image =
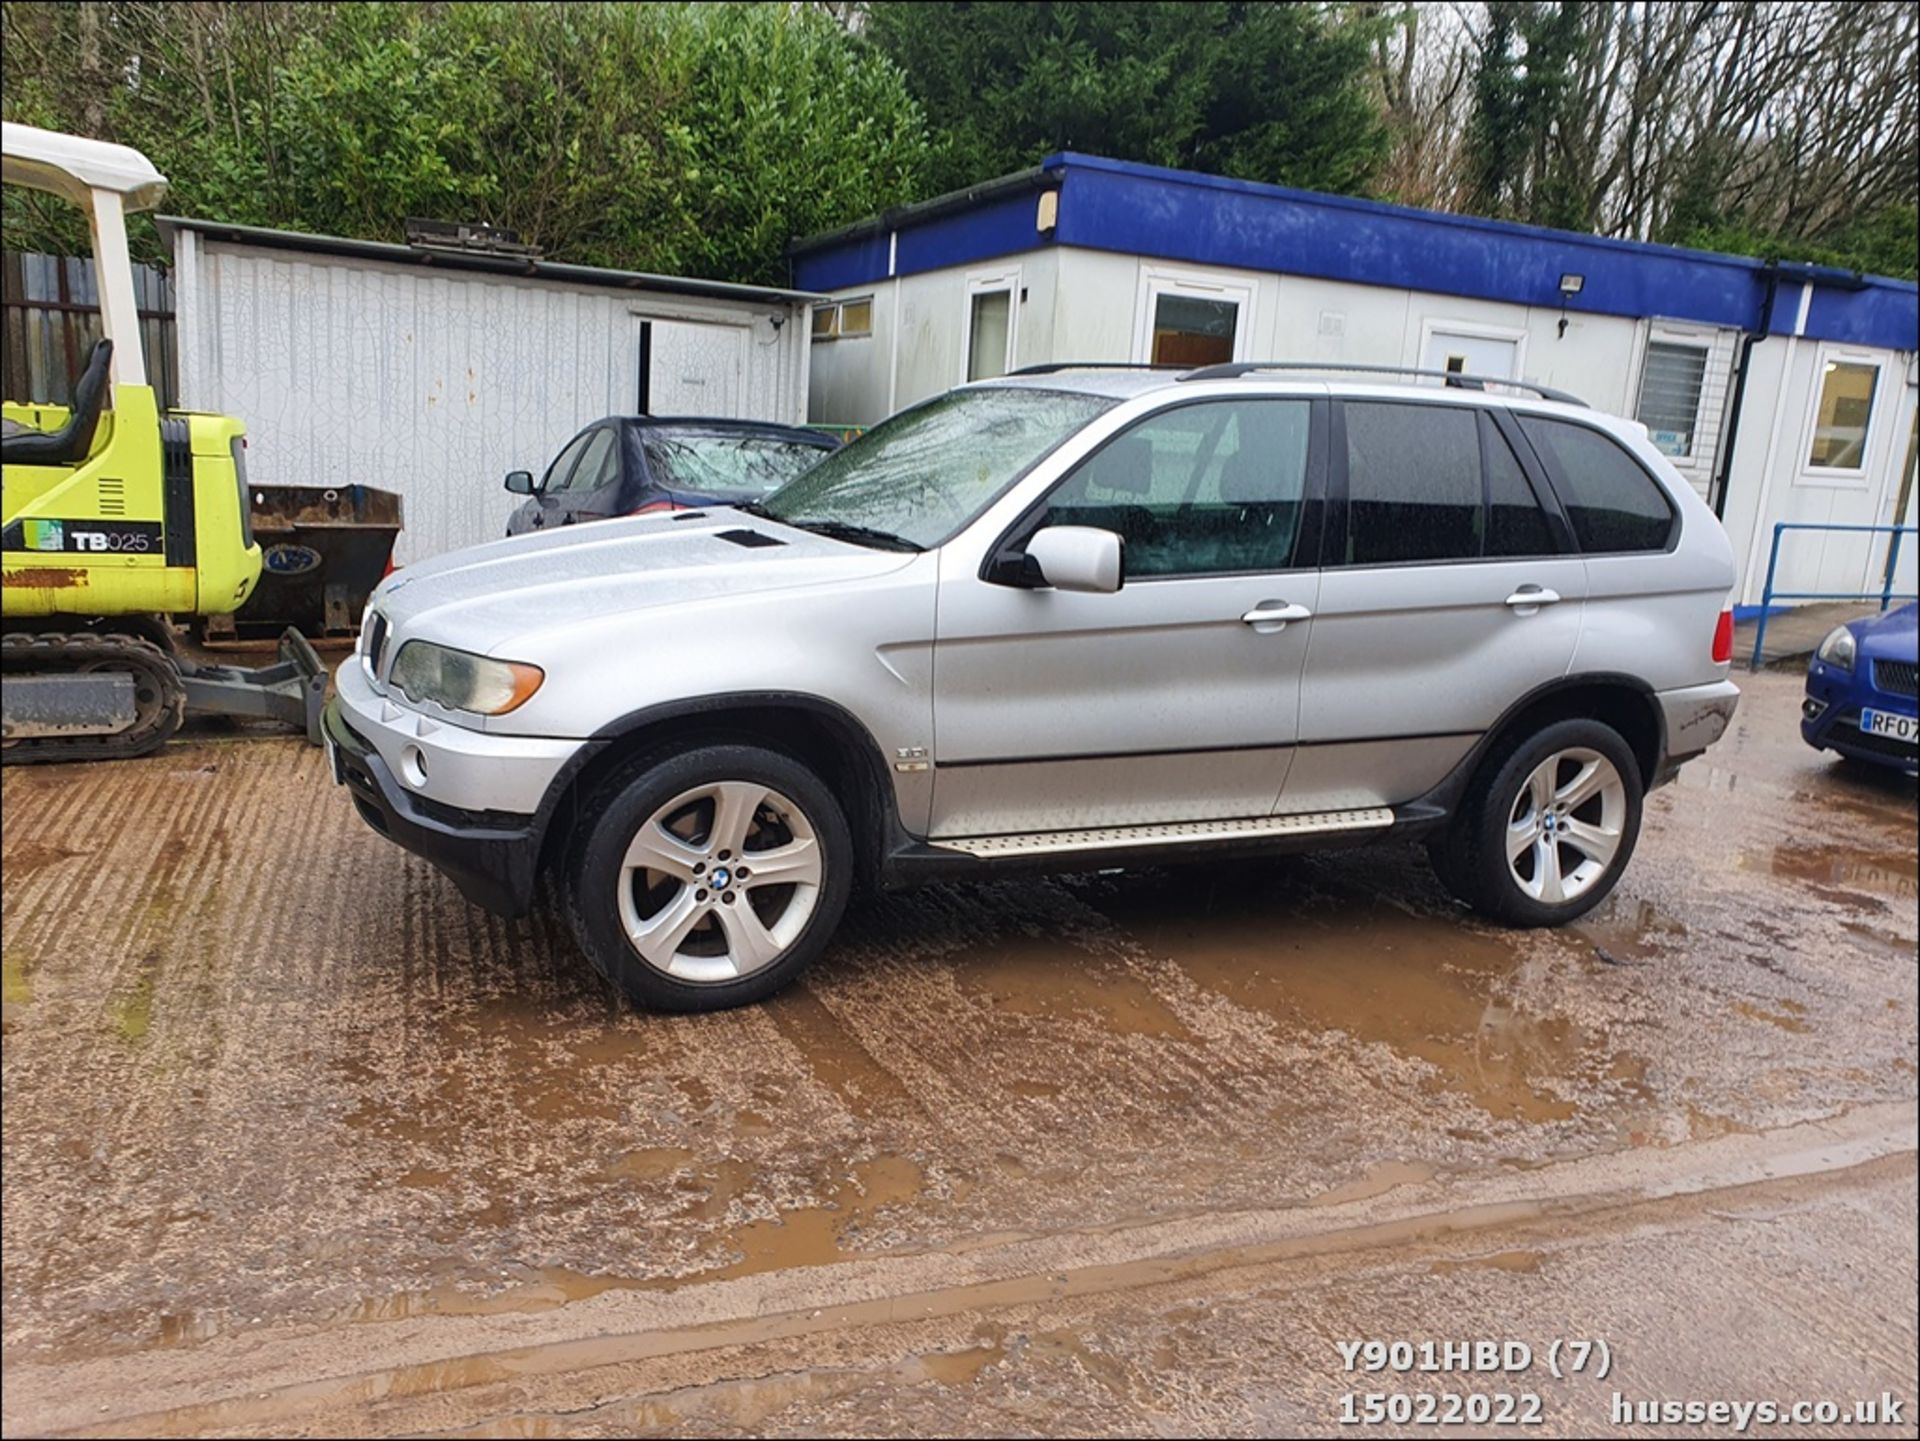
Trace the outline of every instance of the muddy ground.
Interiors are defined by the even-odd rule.
[[[288,740],[200,740],[138,763],[9,769],[4,776],[4,1420],[6,1433],[804,1434],[879,1430],[1271,1434],[1336,1431],[1349,1394],[1538,1391],[1547,1435],[1609,1427],[1608,1399],[1817,1399],[1915,1395],[1916,835],[1913,782],[1847,769],[1799,744],[1793,676],[1752,676],[1733,735],[1651,800],[1641,848],[1617,894],[1589,920],[1559,933],[1502,933],[1458,912],[1409,849],[916,892],[864,905],[805,982],[765,1007],[694,1019],[632,1014],[596,983],[554,917],[497,921],[360,823],[313,751]],[[1616,1361],[1611,1379],[1343,1373],[1337,1342],[1362,1339],[1606,1340]]]

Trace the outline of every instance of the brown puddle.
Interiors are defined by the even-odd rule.
[[[1127,1368],[1118,1360],[1093,1349],[1071,1330],[1060,1329],[1033,1335],[1028,1350],[1034,1357],[1055,1357],[1077,1367],[1115,1393],[1124,1397],[1130,1393]]]
[[[1420,1184],[1432,1179],[1436,1173],[1432,1166],[1422,1163],[1387,1162],[1376,1166],[1354,1180],[1314,1196],[1307,1204],[1318,1207],[1332,1206],[1377,1197],[1402,1186]]]
[[[652,1147],[628,1152],[608,1168],[608,1174],[626,1179],[648,1181],[663,1179],[684,1169],[695,1160],[695,1152],[681,1147]]]
[[[1388,898],[1368,895],[1308,862],[1280,866],[1251,863],[1218,868],[1212,879],[1146,875],[1086,884],[1086,899],[1156,954],[1168,957],[1202,988],[1271,1018],[1289,1032],[1341,1033],[1432,1064],[1445,1088],[1460,1092],[1495,1117],[1541,1122],[1570,1119],[1578,1110],[1552,1084],[1557,1078],[1606,1079],[1607,1050],[1563,1018],[1520,1011],[1507,1000],[1509,983],[1525,960],[1507,938],[1480,931],[1453,914],[1426,914]],[[1169,890],[1181,891],[1180,904],[1170,904]]]
[[[798,1050],[817,1079],[840,1099],[857,1119],[868,1119],[887,1112],[916,1112],[920,1109],[898,1077],[878,1062],[804,980],[762,1004],[762,1009],[782,1035]]]
[[[19,879],[61,861],[86,855],[89,852],[35,842],[27,842],[7,849],[4,869],[9,879]]]
[[[959,953],[953,960],[955,980],[963,992],[982,997],[999,1013],[1039,1020],[1089,1022],[1108,1034],[1148,1036],[1190,1041],[1197,1039],[1181,1019],[1122,958],[1093,953],[1075,947],[1070,936],[1034,937],[1011,935],[996,937]]]
[[[1790,1000],[1780,1000],[1780,1011],[1770,1011],[1758,1005],[1742,1002],[1735,1002],[1732,1007],[1735,1012],[1749,1019],[1765,1023],[1794,1034],[1808,1034],[1814,1029],[1804,1018],[1805,1006]]]
[[[1668,916],[1647,900],[1630,900],[1616,894],[1599,904],[1585,917],[1567,927],[1567,933],[1588,943],[1601,960],[1611,962],[1652,960],[1662,957],[1687,939],[1688,929],[1684,923]]]
[[[1863,940],[1911,958],[1915,952],[1915,944],[1912,939],[1889,931],[1852,921],[1844,921],[1841,926],[1845,931]]]
[[[1004,1359],[1007,1354],[1003,1328],[997,1325],[987,1325],[978,1334],[986,1338],[983,1343],[963,1350],[922,1353],[918,1358],[918,1364],[928,1378],[943,1386],[954,1387],[972,1383],[983,1371]]]
[[[742,1251],[741,1260],[694,1277],[676,1278],[675,1286],[697,1280],[717,1280],[772,1271],[833,1264],[853,1254],[842,1246],[847,1232],[857,1229],[883,1207],[912,1201],[920,1195],[925,1180],[920,1166],[903,1157],[880,1157],[853,1166],[853,1177],[830,1188],[824,1205],[790,1210],[773,1219],[747,1222],[727,1235],[725,1243]]]
[[[718,1248],[738,1252],[737,1260],[685,1275],[645,1278],[588,1274],[562,1267],[526,1267],[521,1282],[490,1292],[468,1291],[453,1283],[364,1299],[331,1318],[346,1323],[382,1322],[424,1316],[488,1316],[542,1312],[612,1291],[674,1290],[683,1286],[773,1271],[835,1264],[859,1254],[847,1240],[883,1208],[913,1201],[923,1193],[924,1175],[917,1163],[899,1156],[881,1156],[854,1164],[849,1175],[828,1186],[821,1204],[788,1209],[773,1218],[748,1221],[719,1233]],[[688,1186],[704,1193],[681,1215],[718,1220],[752,1179],[750,1167],[729,1157]],[[161,1315],[156,1343],[163,1347],[195,1344],[236,1328],[225,1315],[186,1313]],[[629,1153],[611,1168],[611,1173],[653,1179],[678,1172],[691,1154],[669,1147]]]
[[[1744,868],[1768,870],[1772,875],[1806,883],[1832,899],[1847,901],[1849,891],[1864,891],[1911,902],[1920,892],[1920,860],[1912,849],[1870,849],[1846,845],[1779,845],[1766,852],[1746,852],[1740,860]]]
[[[1430,1274],[1440,1275],[1481,1270],[1491,1270],[1515,1274],[1535,1274],[1540,1271],[1543,1259],[1541,1253],[1528,1250],[1512,1250],[1471,1258],[1438,1260],[1429,1265]]]

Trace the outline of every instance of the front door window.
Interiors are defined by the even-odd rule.
[[[1128,579],[1284,570],[1291,565],[1304,494],[1311,406],[1307,400],[1256,399],[1188,404],[1144,420],[1090,457],[1050,495],[1043,524],[1090,526],[1115,531],[1125,540],[1125,572]]]
[[[595,431],[587,431],[578,436],[564,448],[547,470],[540,486],[541,495],[552,495],[566,488],[568,478],[584,450],[593,437]]]
[[[602,426],[592,432],[581,458],[564,484],[564,490],[575,497],[596,490],[612,481],[617,473],[617,458],[614,452],[614,434],[610,427]]]

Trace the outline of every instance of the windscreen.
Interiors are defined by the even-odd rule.
[[[650,472],[657,483],[667,489],[710,495],[756,498],[768,495],[803,473],[831,453],[825,447],[773,437],[702,434],[654,430],[643,433],[642,444]]]
[[[897,415],[859,438],[768,499],[761,508],[775,518],[799,526],[834,525],[880,532],[919,549],[942,543],[970,521],[1027,469],[1116,402],[1112,398],[1071,392],[1008,386],[953,391]]]

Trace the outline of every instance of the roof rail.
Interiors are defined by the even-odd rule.
[[[1028,365],[1006,373],[1007,377],[1053,374],[1068,370],[1154,370],[1181,371],[1191,368],[1181,364],[1163,362],[1060,361]]]
[[[1527,381],[1401,366],[1317,361],[1278,361],[1274,362],[1239,362],[1215,364],[1185,371],[1177,379],[1184,381],[1237,378],[1251,373],[1274,371],[1325,371],[1392,375],[1440,379],[1451,387],[1484,390],[1489,386],[1503,386],[1531,392],[1547,400],[1590,408],[1584,400],[1568,392]]]

